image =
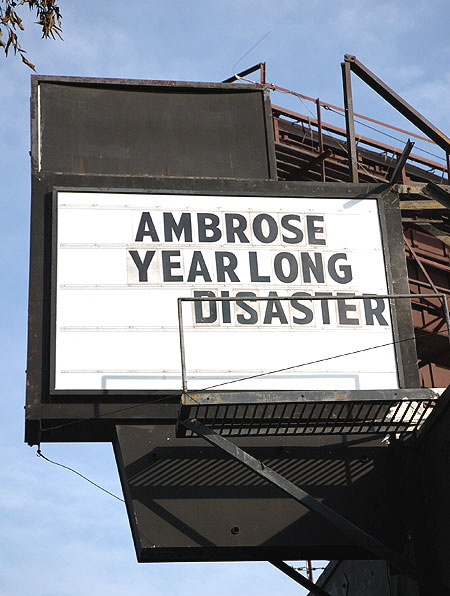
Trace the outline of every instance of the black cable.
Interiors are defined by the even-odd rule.
[[[353,351],[313,361],[266,372],[237,379],[208,387],[201,390],[199,392],[205,391],[228,384],[240,381],[246,380],[297,368],[359,353],[393,345],[416,339],[416,336],[403,339]],[[126,502],[124,500],[88,478],[76,470],[70,467],[50,459],[43,454],[39,446],[37,450],[37,456],[52,464],[72,472],[102,491],[122,502]],[[107,414],[124,411],[150,403],[157,403],[180,395],[180,393],[176,393],[151,402],[150,401],[116,410]],[[89,420],[95,418],[86,418],[73,421],[54,427],[48,428],[42,430],[53,430],[77,423]],[[447,331],[434,333],[437,335],[448,332]],[[102,417],[101,415],[96,418]]]
[[[399,138],[389,134],[377,128],[365,123],[360,121],[355,118],[354,121],[358,124],[379,133],[380,134],[397,141],[403,143],[404,139]],[[438,159],[441,161],[445,162],[444,158],[425,149],[420,147],[416,144],[415,149]],[[327,110],[339,115],[340,116],[344,117],[346,115],[330,107],[324,106]],[[407,134],[406,132],[403,134]]]
[[[228,384],[252,379],[289,370],[323,362],[372,350],[402,343],[408,341],[415,340],[416,336],[412,337],[399,340],[365,348],[320,359],[286,367],[241,378],[228,381],[218,384],[210,386],[196,392],[198,393]],[[442,332],[438,332],[434,335],[438,335],[441,333],[447,333],[447,331]]]
[[[399,344],[403,342],[415,340],[422,336],[429,336],[429,333],[415,335],[415,336],[378,345],[332,356],[325,358],[298,364],[283,368],[264,372],[228,381],[218,384],[206,387],[195,392],[200,393],[218,387],[233,383],[269,375],[322,362],[360,353],[387,346]],[[182,391],[166,396],[156,400],[150,399],[141,403],[128,406],[99,415],[95,417],[90,417],[74,420],[55,426],[46,428],[41,430],[42,433],[47,431],[59,429],[71,425],[92,420],[96,420],[112,414],[148,405],[152,403],[159,403],[181,395]],[[433,331],[432,335],[448,334],[447,330],[434,332]]]
[[[97,488],[108,494],[118,500],[124,503],[125,502],[123,499],[94,482],[76,470],[68,466],[62,464],[58,462],[52,460],[47,457],[41,452],[40,447],[38,447],[36,455],[39,457],[52,464],[70,471],[79,476]]]
[[[231,70],[234,71],[235,67],[260,43],[271,33],[271,30],[269,30],[240,58],[234,63]]]

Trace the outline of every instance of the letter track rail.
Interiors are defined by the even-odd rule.
[[[439,398],[439,392],[431,389],[398,389],[390,390],[310,391],[255,392],[251,391],[231,392],[191,392],[182,394],[178,420],[196,419],[222,436],[280,436],[330,434],[405,434],[415,432],[431,413]],[[177,436],[187,437],[196,435],[178,423]]]

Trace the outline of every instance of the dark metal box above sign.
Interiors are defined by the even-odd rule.
[[[135,81],[115,79],[93,79],[66,77],[36,76],[33,80],[32,104],[33,108],[33,172],[48,172],[107,175],[158,176],[187,176],[268,179],[275,177],[275,156],[271,128],[270,101],[262,86],[156,81]]]

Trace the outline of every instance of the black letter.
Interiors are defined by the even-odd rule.
[[[269,243],[273,242],[276,238],[278,234],[278,227],[276,222],[274,218],[268,214],[258,214],[253,221],[253,231],[256,237],[260,242],[265,243]],[[268,232],[267,236],[264,235],[262,227],[264,220],[268,227],[267,233]]]
[[[303,231],[296,227],[290,224],[290,220],[301,222],[301,216],[293,214],[284,215],[281,219],[281,224],[287,231],[295,234],[295,237],[288,237],[284,235],[282,237],[283,241],[291,244],[298,243],[302,242],[304,236]]]
[[[171,269],[180,269],[182,265],[178,262],[172,262],[171,259],[173,257],[180,257],[180,251],[167,251],[163,250],[162,253],[163,277],[163,281],[174,282],[183,282],[183,275],[172,275]]]
[[[330,256],[328,263],[328,271],[332,279],[338,283],[342,284],[349,283],[353,279],[352,274],[351,265],[339,265],[338,269],[342,275],[339,276],[336,269],[336,263],[338,259],[347,260],[347,255],[344,253],[337,253]]]
[[[230,302],[226,301],[221,301],[222,309],[222,317],[223,323],[231,323],[231,315]],[[223,297],[229,297],[229,292],[227,291],[221,291],[220,296]]]
[[[258,262],[257,257],[258,253],[255,251],[249,251],[249,260],[251,280],[253,282],[270,282],[270,276],[263,276],[259,275],[258,266]]]
[[[325,239],[317,238],[315,234],[322,234],[324,231],[324,227],[315,225],[316,222],[324,222],[324,216],[314,215],[306,215],[307,227],[308,243],[314,245],[325,245],[326,243]]]
[[[292,283],[297,279],[298,275],[298,263],[295,257],[292,253],[283,252],[281,253],[277,253],[274,259],[274,270],[277,278],[281,281],[285,283]],[[287,261],[289,266],[289,271],[285,276],[283,269],[282,263],[283,259]]]
[[[184,242],[192,242],[192,236],[191,213],[182,213],[179,220],[178,225],[175,221],[173,214],[169,212],[163,214],[164,222],[164,236],[166,242],[173,242],[173,231],[179,241],[183,232],[184,234]]]
[[[202,254],[201,251],[194,251],[190,268],[187,280],[189,282],[195,282],[197,277],[201,276],[205,282],[211,282],[212,280]]]
[[[156,251],[146,251],[144,261],[141,261],[140,255],[139,255],[138,251],[134,250],[129,250],[129,253],[131,256],[138,269],[139,275],[139,282],[148,282],[148,269],[151,262]]]
[[[227,242],[231,243],[235,243],[235,236],[237,235],[240,242],[243,243],[249,243],[249,240],[244,233],[244,231],[247,227],[247,220],[245,216],[241,214],[234,214],[226,213],[225,216],[226,232]],[[236,225],[233,224],[236,220]]]
[[[238,282],[240,281],[235,272],[237,265],[237,258],[234,253],[226,252],[222,252],[220,251],[215,253],[216,264],[217,278],[217,282],[225,282],[225,272],[228,276],[230,281],[234,282]],[[228,259],[228,264],[224,264],[224,259]]]
[[[198,213],[197,216],[198,226],[198,230],[199,242],[214,242],[219,241],[222,235],[219,227],[220,219],[216,214],[202,213]],[[208,235],[205,233],[209,231],[212,234]],[[206,221],[209,220],[209,223]]]
[[[241,314],[237,314],[237,322],[241,324],[248,325],[256,324],[258,321],[258,314],[256,310],[251,307],[245,302],[241,301],[237,301],[236,304],[239,307],[245,312],[251,316],[248,318],[246,318]],[[252,292],[238,292],[235,297],[256,297],[256,294]]]
[[[310,253],[305,253],[301,252],[301,257],[303,276],[303,281],[306,283],[311,283],[311,271],[315,278],[318,283],[325,283],[322,253],[312,253],[314,256],[314,263],[311,257]]]
[[[339,324],[344,325],[359,325],[359,319],[349,318],[347,315],[348,312],[354,312],[358,310],[356,304],[347,304],[345,300],[337,300],[338,314],[338,320]],[[338,293],[337,296],[344,296],[347,294]]]
[[[294,316],[292,321],[296,324],[303,325],[309,324],[313,319],[313,311],[309,308],[305,306],[305,301],[291,300],[291,306],[300,312],[305,316],[302,318],[298,318]],[[297,292],[292,295],[293,297],[298,296],[310,296],[310,294],[306,292]]]
[[[387,326],[388,324],[386,320],[382,314],[384,312],[386,304],[384,300],[379,298],[368,298],[363,300],[364,307],[365,313],[365,321],[367,325],[374,325],[374,316],[375,316],[379,325],[383,326]],[[375,306],[373,306],[373,302],[375,302]]]
[[[217,318],[217,310],[215,301],[205,301],[209,306],[209,315],[204,317],[203,310],[203,306],[204,302],[199,301],[194,303],[195,319],[195,323],[214,323]],[[215,297],[214,292],[210,291],[194,291],[194,297]]]
[[[159,238],[156,231],[153,221],[149,212],[143,212],[141,217],[136,236],[135,241],[143,241],[144,236],[151,236],[152,241],[159,242]]]
[[[323,323],[326,324],[330,324],[329,303],[331,301],[325,300],[321,300],[320,303],[321,303],[322,319]],[[315,292],[314,296],[332,296],[332,292]]]
[[[288,322],[282,306],[280,300],[268,300],[267,303],[263,324],[271,324],[273,318],[276,317],[279,319],[282,324],[288,324]],[[269,292],[269,296],[278,296],[277,292]]]

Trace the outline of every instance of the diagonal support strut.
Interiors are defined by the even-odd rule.
[[[432,140],[448,154],[450,153],[450,139],[409,104],[399,95],[389,87],[354,56],[350,55],[344,55],[344,63],[349,65],[350,70],[354,73],[384,99]]]
[[[308,493],[285,478],[243,450],[227,439],[223,437],[193,418],[188,420],[180,421],[184,426],[218,448],[224,451],[268,481],[282,490],[311,511],[315,512],[366,550],[376,555],[376,557],[386,561],[399,571],[406,574],[423,586],[432,590],[438,589],[440,595],[450,596],[450,590],[443,586],[437,587],[407,560],[396,552],[330,508],[313,497]]]
[[[405,165],[410,154],[414,146],[414,142],[411,142],[409,138],[402,153],[399,157],[390,178],[389,183],[391,185],[395,184],[399,174]]]
[[[329,592],[326,591],[322,588],[310,580],[305,577],[300,573],[290,566],[283,561],[274,560],[270,560],[269,563],[276,567],[281,571],[287,575],[292,579],[307,589],[313,594],[317,596],[331,596]]]

